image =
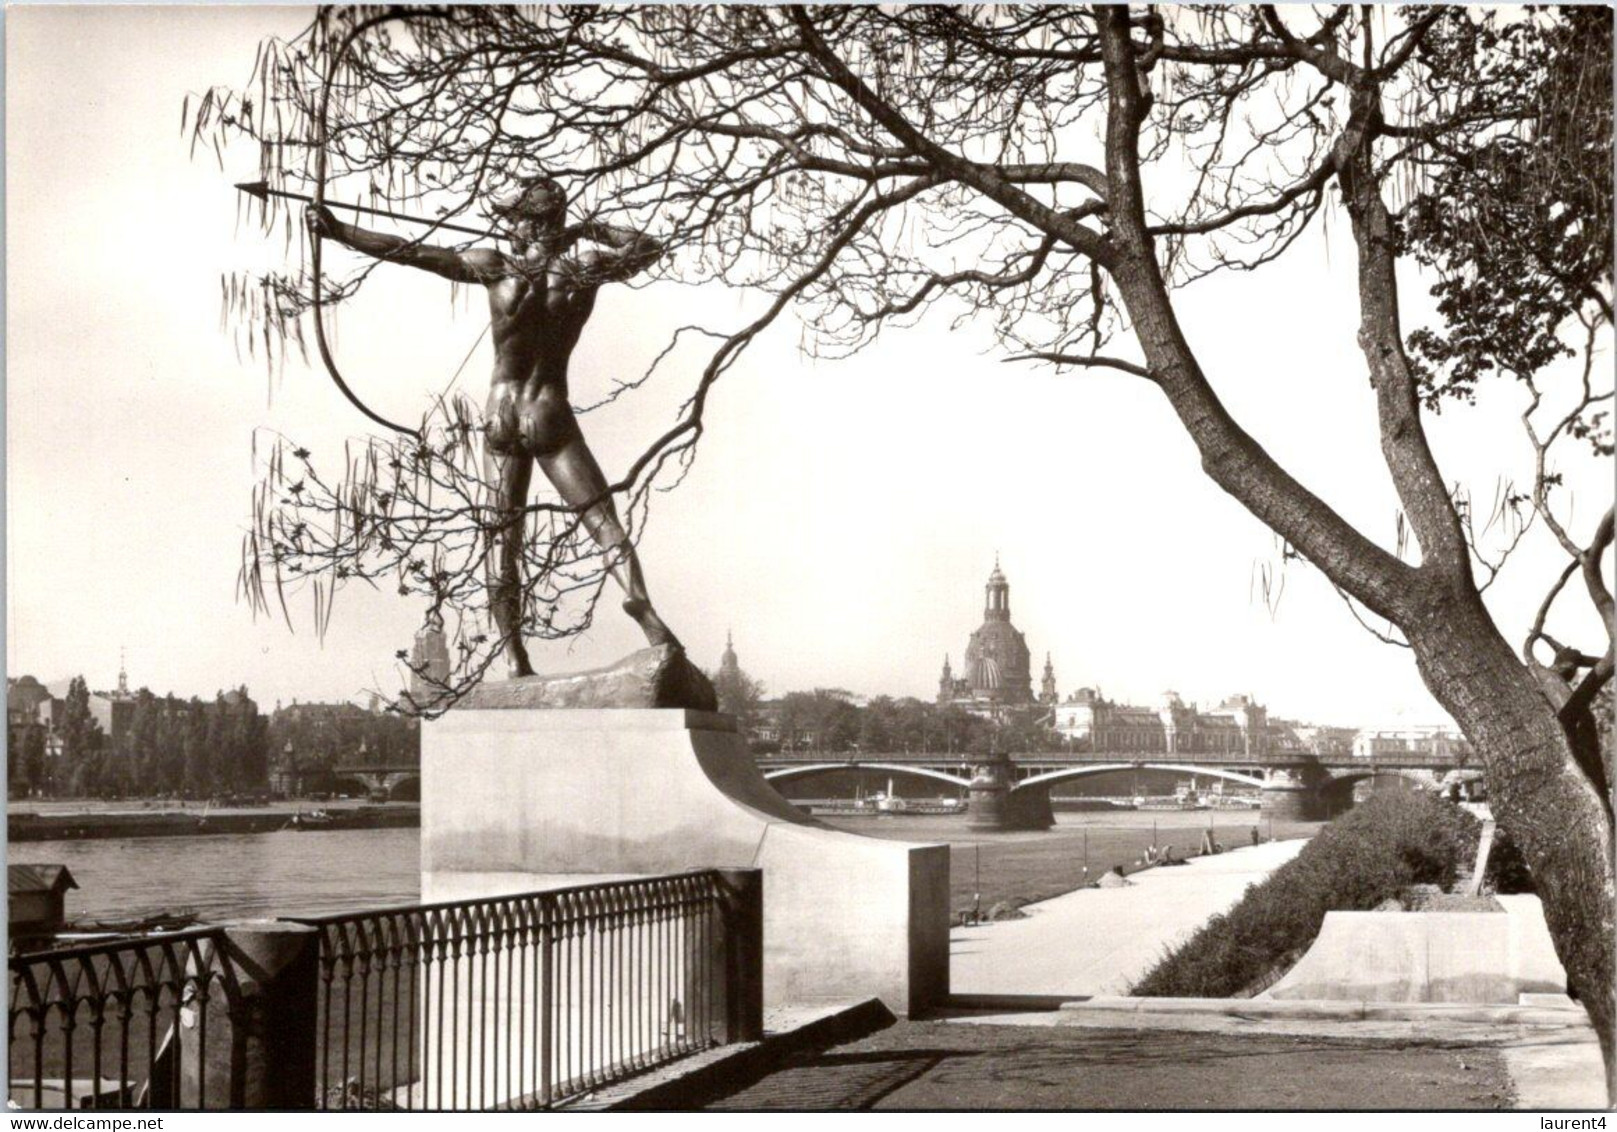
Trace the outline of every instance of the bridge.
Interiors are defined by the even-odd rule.
[[[1220,779],[1259,791],[1265,812],[1286,819],[1307,819],[1351,801],[1353,785],[1373,776],[1396,776],[1434,787],[1444,775],[1465,765],[1456,755],[1411,751],[1360,756],[1286,750],[1266,752],[1184,752],[1084,751],[993,756],[946,753],[789,752],[757,756],[756,763],[766,779],[777,782],[836,771],[857,770],[916,777],[942,783],[968,792],[971,827],[983,829],[1045,828],[1053,822],[1048,790],[1058,783],[1109,772],[1135,770],[1157,770]]]
[[[396,789],[410,779],[420,780],[420,769],[418,765],[408,764],[380,765],[369,764],[365,765],[341,765],[332,767],[333,778],[357,781],[364,785],[372,796],[381,795],[391,797]]]

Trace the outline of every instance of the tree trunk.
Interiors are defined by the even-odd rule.
[[[1108,267],[1154,379],[1197,446],[1207,474],[1344,590],[1399,627],[1410,642],[1426,686],[1453,717],[1482,759],[1494,812],[1532,869],[1556,951],[1598,1034],[1606,1069],[1609,1096],[1617,1098],[1613,1036],[1616,888],[1612,825],[1602,797],[1578,765],[1568,733],[1532,671],[1510,650],[1488,613],[1473,580],[1457,514],[1423,432],[1414,380],[1404,353],[1398,312],[1394,229],[1373,174],[1369,143],[1380,120],[1374,88],[1355,89],[1352,118],[1332,153],[1359,257],[1360,339],[1376,394],[1384,459],[1421,545],[1422,565],[1412,567],[1381,550],[1278,466],[1231,418],[1202,373],[1172,307],[1147,227],[1138,163],[1139,125],[1150,103],[1138,80],[1126,6],[1098,11],[1108,80],[1107,156],[1108,202],[1114,248]]]
[[[1477,596],[1463,593],[1439,595],[1417,619],[1402,626],[1413,648],[1425,684],[1466,734],[1484,765],[1492,811],[1501,826],[1522,851],[1538,889],[1557,954],[1598,1035],[1606,1068],[1609,1097],[1617,1097],[1613,1033],[1617,1012],[1614,966],[1617,961],[1617,870],[1613,857],[1613,831],[1604,803],[1578,765],[1568,735],[1532,673],[1503,639]]]

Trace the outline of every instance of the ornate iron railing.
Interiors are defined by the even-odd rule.
[[[590,885],[514,896],[300,920],[320,931],[319,1103],[322,1107],[448,1110],[551,1107],[631,1075],[727,1039],[723,1005],[738,992],[725,984],[728,923],[725,882],[713,871]]]
[[[207,928],[144,939],[75,947],[12,958],[9,1015],[9,1099],[23,1108],[217,1107],[231,1104],[233,1097],[209,1097],[209,1074],[197,1071],[210,1047],[233,1041],[229,1017],[238,998],[236,979],[221,953],[222,932]]]
[[[758,1036],[761,1025],[761,886],[757,870],[713,870],[581,886],[513,896],[207,929],[12,957],[10,1011],[10,1100],[21,1107],[476,1109],[552,1107],[702,1048]]]

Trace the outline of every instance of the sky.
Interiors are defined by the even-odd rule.
[[[640,547],[653,600],[700,666],[713,667],[731,632],[742,664],[772,694],[817,687],[930,698],[946,653],[958,668],[997,555],[1011,586],[1011,612],[1040,665],[1051,654],[1062,695],[1089,685],[1122,702],[1151,702],[1167,688],[1203,705],[1247,692],[1280,717],[1361,727],[1444,722],[1407,653],[1371,638],[1317,573],[1292,562],[1277,606],[1263,600],[1254,578],[1280,564],[1274,535],[1202,476],[1194,449],[1156,390],[1130,376],[1066,373],[999,361],[986,334],[935,320],[892,333],[849,361],[814,364],[800,353],[800,328],[782,319],[715,388],[701,454],[681,488],[659,499]],[[278,374],[238,352],[221,320],[220,277],[282,263],[287,249],[241,220],[234,182],[256,178],[256,154],[189,154],[178,123],[185,94],[246,80],[261,36],[294,33],[308,16],[302,8],[10,8],[7,13],[6,651],[8,674],[113,686],[123,652],[132,686],[193,696],[245,683],[259,702],[351,699],[402,685],[393,652],[407,646],[425,610],[396,596],[344,590],[324,639],[315,635],[309,603],[295,604],[293,625],[253,614],[235,587],[254,483],[254,430],[283,433],[324,457],[367,428],[319,367],[292,360]],[[1351,246],[1340,228],[1316,232],[1273,268],[1198,285],[1178,300],[1187,335],[1232,413],[1297,477],[1386,547],[1394,540],[1396,501],[1376,444],[1373,398],[1357,346]],[[481,401],[490,364],[479,304],[452,299],[445,281],[400,269],[338,315],[337,356],[350,385],[385,417],[413,420],[473,351],[454,388]],[[574,358],[573,399],[583,404],[644,367],[672,328],[694,316],[738,324],[756,296],[662,284],[605,290]],[[1480,405],[1429,421],[1444,472],[1487,502],[1502,479],[1524,482],[1530,470],[1517,390],[1498,388]],[[583,418],[587,437],[611,479],[668,423],[701,362],[690,353],[645,393]],[[1509,640],[1519,641],[1561,560],[1540,532],[1487,596]],[[604,606],[588,636],[531,648],[541,673],[605,664],[644,643],[633,623]],[[1562,468],[1579,491],[1578,531],[1590,526],[1612,496],[1610,465],[1570,453]],[[1599,629],[1577,594],[1552,624],[1590,648]],[[1421,279],[1403,285],[1409,326],[1430,315]]]

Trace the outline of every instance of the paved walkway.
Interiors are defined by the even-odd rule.
[[[1175,944],[1184,940],[1212,916],[1230,908],[1250,884],[1260,881],[1299,852],[1306,840],[1267,843],[1194,860],[1182,867],[1153,868],[1131,876],[1128,887],[1083,889],[1024,908],[1029,918],[954,929],[951,935],[951,991],[955,994],[1056,995],[1083,996],[1123,994]]]
[[[707,1105],[712,1109],[779,1109],[815,1111],[861,1109],[1165,1110],[1426,1109],[1502,1109],[1511,1103],[1511,1086],[1498,1051],[1432,1043],[1376,1042],[1288,1035],[1234,1035],[925,1022],[903,1022],[869,1037],[803,1056]]]

